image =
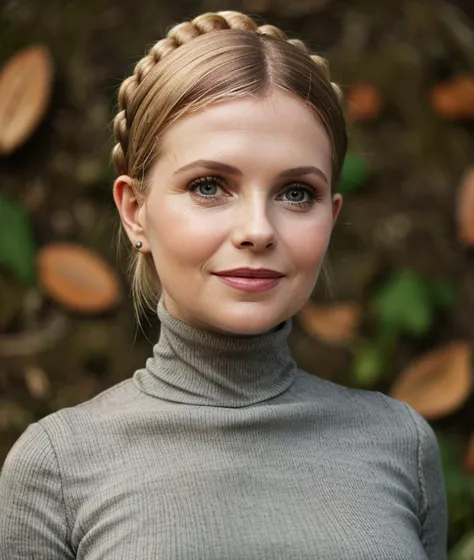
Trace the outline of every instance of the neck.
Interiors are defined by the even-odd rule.
[[[153,347],[153,356],[147,360],[146,367],[135,372],[134,381],[138,388],[151,396],[164,400],[186,404],[234,407],[250,405],[273,398],[285,391],[293,382],[297,368],[288,348],[287,339],[292,327],[291,319],[282,323],[273,330],[263,334],[247,336],[241,335],[229,335],[204,329],[187,323],[171,315],[161,299],[157,308],[161,326],[158,343]]]

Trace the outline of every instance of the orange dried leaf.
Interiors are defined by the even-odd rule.
[[[8,155],[21,145],[32,133],[44,115],[50,101],[53,71],[53,64],[48,50],[43,46],[39,45],[21,51],[11,58],[0,72],[0,154]]]
[[[305,330],[309,334],[315,338],[330,344],[343,344],[349,342],[356,334],[360,323],[362,312],[361,308],[358,304],[354,303],[331,305],[317,305],[311,302],[307,302],[303,308],[298,313],[298,320]]]
[[[474,166],[465,172],[461,181],[458,193],[456,207],[456,218],[458,238],[461,242],[470,246],[474,246]]]
[[[442,118],[450,120],[455,120],[461,118],[461,109],[459,102],[451,84],[447,83],[439,83],[433,87],[430,93],[430,103],[436,113]]]
[[[383,103],[381,95],[376,87],[369,83],[361,83],[353,86],[346,95],[346,113],[348,120],[354,122],[367,121],[371,121],[377,118],[381,111]]]
[[[99,313],[110,309],[116,305],[120,297],[120,286],[116,273],[99,255],[79,245],[64,243],[56,243],[43,247],[38,253],[37,257],[39,278],[43,289],[50,297],[61,305],[74,311],[89,313]]]
[[[456,95],[461,111],[461,115],[465,118],[474,118],[474,76],[466,75],[455,77],[452,82],[452,86]]]
[[[472,389],[471,352],[470,346],[464,341],[455,341],[442,346],[428,353],[416,360],[403,371],[393,385],[390,392],[390,396],[406,403],[413,407],[420,414],[430,420],[441,418],[458,410],[468,398]]]
[[[456,77],[451,80],[437,84],[432,90],[430,94],[430,101],[433,108],[440,117],[450,120],[455,120],[469,118],[474,118],[474,76],[465,75]]]

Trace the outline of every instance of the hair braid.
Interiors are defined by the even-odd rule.
[[[162,150],[163,136],[168,126],[187,113],[204,108],[211,104],[244,96],[264,94],[275,86],[305,101],[324,126],[328,134],[332,150],[332,183],[337,184],[347,148],[347,136],[340,89],[331,80],[325,58],[312,54],[305,43],[297,39],[288,39],[284,31],[272,25],[259,25],[247,15],[233,11],[221,11],[216,13],[206,13],[172,27],[164,38],[155,43],[144,57],[136,63],[132,75],[124,80],[118,92],[118,112],[114,121],[114,134],[117,142],[112,153],[113,163],[118,174],[129,175],[136,183],[137,194],[146,194],[147,182],[143,180]],[[155,308],[160,289],[160,278],[151,253],[131,252],[130,267],[132,292],[138,319],[142,310]],[[222,30],[234,30],[227,34],[213,33]],[[190,43],[191,47],[180,50],[179,47]]]
[[[124,80],[119,90],[118,97],[118,103],[119,111],[114,120],[114,135],[117,142],[112,153],[112,160],[117,174],[128,174],[129,169],[128,160],[128,153],[129,135],[131,123],[128,114],[137,89],[154,67],[166,56],[180,46],[188,43],[198,36],[215,31],[233,29],[251,31],[259,34],[272,36],[286,41],[305,53],[311,58],[331,84],[340,102],[342,102],[342,94],[340,88],[334,83],[330,81],[329,69],[325,59],[317,55],[312,55],[303,41],[296,39],[288,39],[285,33],[276,26],[266,24],[258,26],[255,21],[245,14],[234,11],[221,11],[216,13],[210,12],[202,14],[190,21],[183,22],[172,27],[164,38],[155,43],[148,52],[135,66],[133,74]]]

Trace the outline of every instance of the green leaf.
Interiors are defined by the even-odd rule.
[[[337,186],[337,190],[342,193],[354,191],[360,187],[365,181],[367,177],[367,167],[365,161],[361,156],[353,154],[348,154],[345,158],[340,178]]]
[[[381,323],[381,327],[384,332],[393,335],[397,333],[406,333],[417,336],[425,335],[430,329],[434,321],[433,305],[426,287],[422,279],[409,271],[401,271],[393,276],[374,298],[373,307]]]
[[[371,386],[379,380],[383,374],[386,364],[386,357],[384,352],[381,347],[374,344],[366,343],[359,348],[352,363],[352,377],[360,386]]]
[[[36,281],[35,243],[33,233],[27,212],[22,206],[15,202],[4,197],[0,197],[0,264],[12,271],[21,282],[26,285],[33,285]]]

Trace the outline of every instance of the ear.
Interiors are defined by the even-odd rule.
[[[332,204],[333,224],[333,228],[335,225],[338,217],[342,206],[343,200],[343,196],[339,193],[337,193],[333,195]]]
[[[139,240],[142,244],[140,250],[143,254],[150,251],[148,242],[145,234],[143,220],[143,201],[138,198],[134,185],[134,180],[130,177],[126,175],[122,175],[115,180],[113,188],[113,197],[126,233],[134,247]]]

